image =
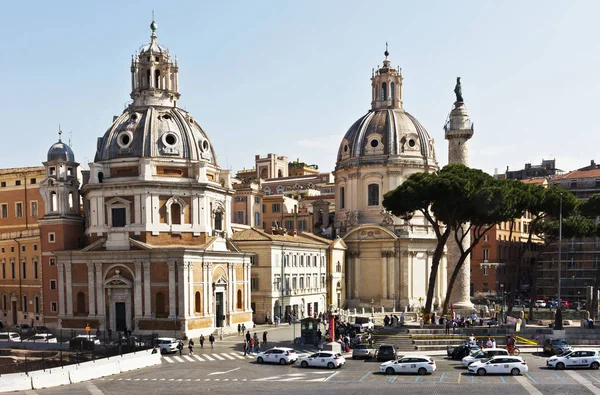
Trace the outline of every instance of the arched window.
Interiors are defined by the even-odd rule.
[[[345,187],[341,187],[340,190],[340,208],[343,209],[345,208]]]
[[[69,210],[73,210],[74,206],[74,201],[73,192],[69,192],[68,202],[69,208]]]
[[[78,314],[85,314],[86,312],[86,302],[85,295],[82,291],[77,294],[76,303],[76,310]]]
[[[260,174],[260,178],[267,179],[268,177],[267,168],[263,168],[262,170],[261,168]]]
[[[282,178],[283,176],[281,169],[279,169],[278,172],[278,178]]]
[[[394,100],[395,98],[395,84],[396,83],[392,82],[390,84],[390,92],[391,100]]]
[[[243,303],[242,294],[242,290],[238,290],[237,293],[237,309],[242,309]]]
[[[387,98],[387,85],[384,81],[381,86],[381,100],[386,100]]]
[[[181,207],[179,203],[174,203],[170,205],[171,217],[171,224],[181,224]]]
[[[99,172],[98,175],[98,181],[99,183],[103,183],[103,180],[104,176],[103,172]]]
[[[196,292],[195,295],[195,311],[196,313],[200,313],[201,311],[201,299],[200,292]]]
[[[156,313],[159,314],[165,314],[165,296],[162,292],[158,292],[155,297],[155,305]]]
[[[146,75],[146,88],[149,88],[151,85],[151,71],[149,70],[147,70]]]
[[[154,87],[158,89],[160,89],[160,72],[161,71],[157,70],[155,72],[155,82]]]
[[[214,218],[214,229],[217,230],[223,230],[223,223],[222,225],[223,219],[223,213],[219,210],[218,209],[215,213]]]
[[[57,200],[57,193],[55,192],[51,192],[50,197],[51,197],[50,202],[51,206],[50,211],[57,211],[58,207]]]
[[[379,204],[379,185],[377,184],[369,184],[368,187],[368,206],[378,206]]]

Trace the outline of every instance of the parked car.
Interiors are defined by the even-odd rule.
[[[92,342],[96,345],[100,345],[101,343],[100,339],[95,336],[96,335],[88,334],[80,334],[75,337],[85,339]]]
[[[19,334],[15,332],[3,332],[1,333],[0,334],[0,342],[21,342],[21,338]]]
[[[354,347],[352,354],[352,358],[355,359],[361,359],[359,358],[368,359],[374,357],[376,352],[375,348],[371,345],[365,344],[359,344]]]
[[[600,351],[589,349],[579,349],[581,350],[569,351],[565,352],[565,353],[553,356],[547,359],[547,367],[553,368],[561,370],[567,368],[590,368],[596,370],[600,368]]]
[[[51,333],[50,329],[48,327],[44,326],[38,326],[34,327],[34,332],[37,333]]]
[[[34,332],[34,331],[31,325],[27,324],[17,324],[13,326],[14,331],[19,332],[22,337],[31,336]]]
[[[388,361],[380,365],[380,372],[390,375],[398,373],[416,373],[420,375],[429,374],[433,373],[436,369],[436,365],[434,360],[431,357],[423,355],[408,355],[396,360]]]
[[[572,347],[567,343],[565,339],[545,339],[543,345],[543,352],[550,355],[561,354],[572,350]]]
[[[155,345],[160,348],[160,349],[161,354],[173,353],[177,351],[177,347],[178,343],[176,339],[174,338],[160,337],[155,340]]]
[[[371,317],[357,317],[356,316],[355,321],[352,325],[353,328],[358,332],[363,332],[365,331],[374,329],[374,319]]]
[[[528,369],[526,362],[521,357],[513,356],[496,356],[491,358],[474,362],[467,367],[470,373],[482,376],[488,374],[505,374],[518,375],[522,373],[526,373]]]
[[[47,333],[39,333],[37,334],[32,336],[27,339],[23,340],[23,342],[44,343],[57,343],[57,339],[53,334]]]
[[[536,300],[534,303],[534,307],[541,308],[545,308],[546,306],[546,301],[542,300]]]
[[[342,354],[329,351],[322,351],[300,359],[300,366],[304,368],[313,367],[326,367],[330,369],[339,368],[345,364],[345,359]]]
[[[472,343],[470,344],[463,344],[456,346],[447,346],[447,355],[451,358],[455,360],[462,360],[466,356],[470,355],[472,352],[479,351],[481,348],[477,345]]]
[[[376,354],[377,360],[378,361],[384,361],[395,360],[397,357],[397,353],[394,345],[381,345],[378,349]]]
[[[476,361],[490,358],[494,356],[499,355],[508,356],[509,354],[506,349],[498,348],[486,348],[476,351],[469,355],[463,358],[461,362],[462,366],[467,367],[472,363]]]
[[[298,360],[298,356],[295,350],[292,349],[292,348],[278,347],[263,351],[258,353],[256,360],[257,363],[278,363],[282,365],[288,364],[292,364]]]

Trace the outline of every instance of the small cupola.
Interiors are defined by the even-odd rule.
[[[372,110],[383,109],[389,109],[402,108],[402,82],[403,80],[400,67],[396,68],[391,66],[391,62],[388,58],[389,54],[387,41],[386,43],[385,58],[383,62],[383,66],[372,71]]]

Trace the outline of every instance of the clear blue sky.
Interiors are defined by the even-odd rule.
[[[462,76],[464,98],[476,128],[471,144],[471,165],[489,171],[519,168],[526,162],[540,163],[542,159],[557,158],[557,167],[567,170],[587,165],[592,158],[600,162],[597,108],[600,104],[599,1],[345,1],[177,1],[15,2],[4,4],[0,19],[2,54],[0,103],[4,141],[0,167],[35,166],[44,160],[48,148],[57,138],[58,123],[71,141],[78,161],[86,166],[94,157],[96,143],[130,99],[130,59],[135,50],[149,41],[151,10],[155,10],[159,42],[179,57],[181,106],[191,112],[207,132],[217,151],[219,165],[235,170],[253,166],[254,154],[276,153],[319,165],[321,170],[333,170],[340,141],[351,124],[370,108],[370,69],[381,64],[387,40],[393,64],[402,66],[404,78],[404,108],[422,122],[435,140],[439,164],[447,164],[447,145],[441,129],[454,101],[454,78]]]

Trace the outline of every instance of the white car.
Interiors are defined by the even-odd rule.
[[[331,369],[335,368],[339,368],[345,364],[345,358],[339,353],[328,351],[322,351],[300,359],[300,366],[304,368],[313,367],[326,367]]]
[[[19,334],[15,332],[3,332],[1,333],[0,334],[0,342],[21,342],[21,338]]]
[[[482,376],[488,374],[506,374],[517,375],[528,372],[528,367],[525,361],[521,357],[513,356],[496,356],[491,358],[474,362],[468,366],[468,372]]]
[[[23,342],[44,343],[57,343],[57,338],[53,335],[49,333],[39,333],[27,339],[22,341]]]
[[[100,339],[99,339],[94,335],[82,334],[78,334],[80,335],[76,335],[75,338],[85,339],[90,341],[97,345],[100,345],[101,343]]]
[[[295,350],[289,348],[281,347],[277,347],[258,353],[256,360],[257,363],[278,363],[282,365],[294,363],[298,360],[298,356]]]
[[[561,370],[567,368],[585,368],[600,369],[600,352],[592,349],[581,349],[579,350],[566,351],[565,353],[554,356],[547,359],[547,367],[559,369]]]
[[[430,374],[436,370],[436,363],[431,357],[424,355],[407,355],[402,358],[385,362],[380,365],[380,372],[390,375],[398,373],[418,373],[419,375]]]
[[[178,341],[174,338],[164,338],[160,337],[162,338],[157,338],[155,341],[156,346],[160,348],[161,355],[162,354],[173,353],[177,351]]]
[[[462,359],[461,363],[463,367],[468,367],[472,363],[476,361],[490,358],[497,355],[505,356],[509,356],[508,350],[499,348],[486,348],[479,350],[475,351]]]

